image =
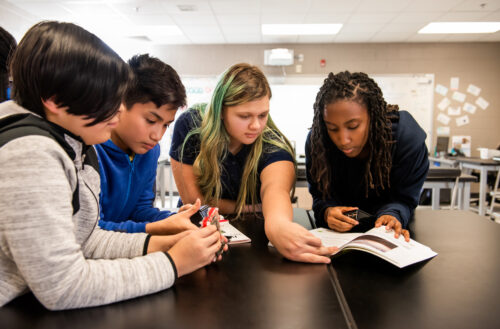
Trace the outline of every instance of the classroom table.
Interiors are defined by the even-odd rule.
[[[500,289],[498,282],[500,275],[500,226],[485,217],[469,211],[417,209],[410,225],[410,231],[414,239],[432,248],[438,255],[432,259],[400,269],[374,256],[363,252],[351,251],[333,258],[331,269],[332,274],[340,284],[341,290],[357,327],[366,329],[427,328],[477,328],[486,329],[500,328],[500,315],[499,311]]]
[[[431,206],[434,211],[440,208],[440,189],[450,189],[452,193],[451,203],[453,203],[453,193],[455,193],[458,199],[458,209],[465,210],[469,210],[470,204],[470,199],[471,183],[477,181],[476,177],[471,175],[461,174],[461,170],[457,168],[449,168],[433,167],[431,166],[423,185],[423,189],[431,189],[432,191]]]
[[[435,165],[442,165],[445,167],[449,167],[453,168],[458,167],[458,163],[455,159],[454,161],[454,157],[439,157],[429,156],[428,158],[430,162],[435,163],[437,164]]]
[[[459,163],[460,168],[464,169],[466,174],[470,174],[473,169],[478,170],[480,174],[479,181],[479,194],[478,211],[479,215],[484,216],[486,213],[487,203],[486,205],[487,183],[487,176],[489,171],[498,171],[500,168],[500,162],[490,159],[483,159],[472,157],[457,157],[453,158]]]
[[[48,311],[30,294],[21,297],[0,309],[0,328],[90,328],[94,329],[131,328],[202,328],[206,329],[225,328],[272,329],[305,328],[347,328],[342,310],[335,293],[327,267],[323,264],[313,265],[289,261],[280,256],[274,248],[268,246],[268,241],[264,235],[263,219],[250,218],[245,221],[240,221],[234,224],[252,238],[252,242],[239,245],[232,245],[222,261],[211,265],[179,279],[172,288],[159,293],[109,305],[86,309],[52,312]],[[296,209],[299,214],[297,221],[309,228],[311,227],[304,210]]]
[[[252,243],[231,246],[223,261],[206,267],[179,279],[173,288],[159,293],[101,307],[55,312],[46,311],[30,293],[0,308],[0,328],[154,328],[346,328],[387,329],[406,328],[500,328],[500,317],[498,312],[500,267],[498,252],[500,248],[500,226],[484,217],[468,211],[432,210],[417,209],[410,225],[412,237],[435,250],[439,254],[433,259],[401,269],[374,256],[363,252],[351,251],[332,257],[332,265],[315,265],[292,262],[282,258],[265,238],[262,219],[254,218],[236,222],[235,226],[252,238]],[[294,209],[296,222],[310,228],[311,222],[303,209]]]

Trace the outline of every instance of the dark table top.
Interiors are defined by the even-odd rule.
[[[0,328],[224,328],[395,328],[500,328],[500,317],[498,305],[500,301],[500,226],[484,217],[467,211],[417,210],[410,227],[414,239],[432,248],[438,255],[431,260],[400,269],[375,256],[363,252],[351,251],[334,257],[330,266],[295,263],[284,259],[268,243],[263,230],[263,220],[255,218],[233,224],[253,239],[251,244],[233,245],[223,260],[179,279],[171,289],[155,294],[106,306],[87,309],[53,312],[48,311],[29,293],[0,308]],[[310,229],[310,224],[305,211],[297,209],[293,219]]]
[[[211,265],[179,279],[171,289],[155,294],[106,306],[86,309],[52,312],[47,310],[30,294],[20,297],[0,309],[0,328],[119,328],[274,328],[347,328],[342,310],[338,301],[326,266],[297,263],[289,261],[280,256],[274,248],[268,246],[268,241],[265,236],[262,219],[252,218],[233,224],[253,239],[251,243],[232,246],[221,262]],[[304,210],[297,209],[297,221],[310,229],[310,224]]]
[[[496,166],[500,164],[499,161],[498,161],[491,159],[482,159],[478,157],[466,157],[459,156],[452,158],[455,160],[462,163],[466,163],[482,165],[491,166]]]
[[[406,328],[500,328],[500,283],[500,226],[485,217],[468,211],[432,210],[417,210],[414,219],[410,226],[412,238],[432,248],[438,255],[431,260],[400,269],[376,257],[363,252],[352,251],[334,258],[332,264],[333,274],[337,276],[342,290],[358,328]]]

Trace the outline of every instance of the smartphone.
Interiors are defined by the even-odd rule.
[[[206,205],[202,205],[199,210],[190,217],[192,223],[200,227],[204,218],[208,217],[208,213],[210,209],[210,206]]]
[[[357,209],[349,211],[342,213],[345,215],[358,221],[362,221],[364,220],[373,218],[374,216],[360,209]]]

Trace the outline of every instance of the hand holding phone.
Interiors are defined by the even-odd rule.
[[[207,217],[208,215],[208,221],[209,221],[211,225],[215,225],[217,229],[218,233],[222,235],[220,227],[220,217],[221,217],[218,212],[218,208],[210,207],[208,210]],[[217,257],[221,255],[226,244],[226,240],[222,238],[221,243],[221,248],[217,251],[216,256]]]
[[[356,210],[351,210],[343,213],[344,215],[354,219],[358,221],[358,222],[363,220],[373,218],[374,216],[360,209],[354,209]]]

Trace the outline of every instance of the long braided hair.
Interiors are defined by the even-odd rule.
[[[311,161],[310,174],[324,198],[331,197],[330,184],[334,168],[327,162],[327,144],[330,140],[323,117],[326,106],[341,100],[354,101],[367,107],[370,122],[367,143],[369,154],[366,162],[364,175],[365,191],[366,198],[370,190],[380,191],[390,187],[390,172],[392,165],[391,147],[393,143],[391,129],[391,118],[398,110],[398,105],[388,105],[385,101],[381,90],[374,80],[364,73],[352,73],[345,71],[337,74],[329,73],[318,93],[314,105],[314,117],[310,135],[311,155]]]

